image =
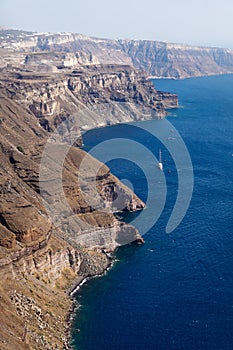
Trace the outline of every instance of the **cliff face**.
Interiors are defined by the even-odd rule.
[[[13,56],[9,55],[4,51],[4,56],[0,82],[1,106],[1,150],[2,154],[1,171],[2,178],[1,191],[0,223],[2,228],[1,241],[2,247],[13,249],[19,244],[46,244],[52,229],[52,223],[47,215],[39,194],[39,169],[42,151],[49,136],[48,132],[54,130],[66,117],[79,112],[88,106],[93,112],[78,115],[74,130],[67,126],[65,137],[80,136],[74,145],[79,147],[82,143],[81,138],[81,130],[122,122],[127,122],[145,118],[161,118],[166,115],[165,107],[177,107],[177,96],[167,93],[157,92],[152,83],[146,78],[144,74],[128,66],[118,65],[82,65],[68,68],[66,64],[58,66],[59,72],[41,72],[41,65],[37,62],[42,53],[23,57],[19,52],[13,66]],[[71,216],[76,218],[80,215],[81,220],[66,219],[61,224],[62,237],[74,245],[80,244],[90,247],[100,247],[111,250],[118,246],[127,228],[131,237],[138,239],[138,233],[129,226],[122,227],[110,212],[102,214],[95,211],[84,199],[75,172],[84,157],[87,157],[84,152],[76,147],[71,147],[65,163],[65,167],[63,173],[65,194],[72,211]],[[78,174],[83,186],[90,197],[94,190],[93,182],[97,183],[101,200],[107,202],[109,207],[114,206],[112,210],[135,210],[143,208],[143,204],[126,188],[120,184],[118,180],[111,175],[108,168],[99,165],[97,161],[89,156],[88,163],[101,170],[101,174],[94,181],[90,181],[91,166],[86,169],[84,174]],[[50,53],[43,65],[62,63],[64,55]],[[48,203],[52,200],[59,202],[60,198],[56,198],[57,193],[52,190],[57,187],[52,183],[46,194],[46,199]],[[105,110],[105,114],[98,110],[99,106],[108,106],[111,110],[111,117]],[[79,233],[82,237],[84,230],[87,238],[79,240],[73,237]],[[115,199],[120,193],[121,201],[117,203]],[[112,110],[114,103],[118,104],[116,110]],[[123,106],[119,114],[119,102]],[[145,107],[147,114],[141,113]],[[109,237],[109,241],[105,241],[104,237]],[[6,64],[6,57],[11,63]],[[95,227],[101,228],[96,232]],[[63,211],[62,204],[59,210]],[[61,145],[55,149],[60,150]],[[33,62],[32,68],[29,62]],[[28,221],[23,220],[26,216]]]
[[[65,338],[67,311],[71,304],[68,297],[63,294],[75,278],[81,279],[101,273],[109,266],[110,261],[104,251],[113,251],[118,245],[142,239],[136,229],[115,219],[111,209],[115,197],[121,192],[121,209],[130,210],[142,209],[144,205],[134,194],[111,175],[109,169],[90,156],[87,161],[88,167],[84,172],[77,172],[78,166],[87,153],[76,147],[71,147],[66,159],[62,176],[65,196],[71,209],[62,218],[58,226],[47,213],[39,191],[39,170],[41,155],[50,134],[39,123],[37,118],[27,106],[27,102],[19,101],[14,94],[15,100],[6,96],[12,94],[12,85],[10,91],[5,87],[0,94],[0,152],[1,158],[0,173],[0,277],[2,281],[0,291],[1,317],[0,345],[1,349],[63,349]],[[80,183],[91,197],[96,186],[101,200],[110,209],[106,213],[99,211],[86,202]],[[63,202],[59,202],[59,195],[53,193],[53,182],[48,178],[50,191],[44,196],[44,200],[51,204],[51,200],[59,203],[57,207],[63,209]],[[99,168],[98,178],[91,180],[91,168]],[[57,151],[64,145],[56,146]]]
[[[220,74],[233,73],[233,51],[228,49],[212,48],[199,47],[175,44],[170,44],[162,42],[150,41],[125,41],[123,40],[119,42],[123,50],[132,60],[134,66],[143,69],[148,72],[149,75],[157,77],[174,78],[182,78]]]
[[[96,51],[97,56],[88,51],[71,53],[63,52],[66,47],[76,51],[79,42],[88,41],[91,46],[95,44],[96,39],[90,44],[90,39],[71,35],[43,36],[24,33],[18,43],[13,37],[19,35],[13,31],[13,36],[7,38],[7,47],[1,51],[0,66],[0,257],[0,303],[1,311],[0,348],[9,350],[22,349],[67,349],[66,339],[67,311],[71,305],[69,297],[64,293],[75,281],[79,282],[86,277],[103,273],[112,261],[107,253],[114,251],[118,246],[136,241],[143,242],[138,231],[131,225],[118,221],[113,213],[117,210],[133,211],[144,209],[144,203],[115,177],[110,172],[109,168],[96,160],[81,149],[81,132],[87,129],[122,122],[127,122],[140,119],[161,118],[166,115],[165,108],[178,106],[177,96],[167,93],[158,92],[144,74],[132,67],[121,64],[101,64],[101,55]],[[62,137],[56,144],[50,133],[70,115],[77,116],[72,128],[68,122],[64,124]],[[66,145],[64,141],[73,140],[74,136],[78,138],[66,154],[60,176],[56,176],[57,165]],[[48,143],[53,152],[43,167],[44,177],[40,174],[42,155]],[[122,52],[112,56],[115,47],[108,57],[122,63],[126,56]],[[90,112],[79,112],[88,107]],[[44,51],[55,49],[61,52]]]
[[[81,34],[65,33],[59,33],[55,34],[47,33],[36,33],[7,30],[0,30],[1,48],[12,50],[19,52],[68,52],[72,52],[74,53],[81,52],[89,56],[89,63],[110,64],[117,64],[130,65],[132,62],[130,58],[121,50],[117,41],[97,38],[92,38]]]
[[[143,117],[142,109],[146,108],[151,111],[151,115],[144,116],[144,118],[163,118],[166,114],[165,108],[174,107],[178,107],[178,101],[177,96],[173,94],[157,92],[152,83],[147,79],[143,73],[128,66],[120,66],[116,65],[106,66],[83,66],[82,69],[76,70],[64,69],[66,70],[56,73],[23,72],[25,65],[21,65],[15,73],[4,68],[0,82],[0,90],[7,91],[7,96],[21,103],[31,111],[39,120],[41,125],[49,131],[53,130],[64,118],[88,107],[92,109],[101,104],[107,106],[121,103],[128,106],[125,113],[115,113],[113,118],[96,114],[94,120],[92,116],[86,114],[84,119],[80,117],[77,126],[79,130],[123,122],[133,121]]]
[[[13,248],[18,241],[22,244],[33,244],[44,241],[50,235],[52,227],[51,221],[47,214],[41,199],[39,184],[39,172],[41,156],[49,135],[39,124],[35,116],[19,104],[0,94],[1,99],[0,116],[1,127],[0,132],[1,138],[0,145],[1,157],[0,218],[0,223],[4,228],[4,233],[1,237],[3,246]],[[90,197],[97,186],[101,199],[111,206],[117,191],[121,190],[122,209],[133,208],[143,208],[143,203],[129,190],[110,174],[109,168],[103,165],[80,149],[71,146],[65,160],[63,171],[61,175],[65,196],[75,216],[91,213],[94,222],[99,220],[98,227],[110,227],[108,222],[112,222],[111,227],[117,226],[111,212],[104,214],[98,213],[87,201],[80,186],[83,186]],[[48,203],[59,200],[59,194],[53,186],[55,180],[48,175],[43,181],[48,181],[49,186],[44,198]],[[63,143],[54,145],[54,155],[62,153]],[[86,168],[79,169],[84,156],[86,161]],[[103,242],[102,247],[108,247],[108,242]],[[98,175],[91,177],[92,171],[94,175],[97,168]],[[9,236],[4,244],[4,236]],[[10,232],[14,232],[14,241],[12,236]],[[50,162],[47,166],[49,172]],[[84,228],[80,227],[80,231]]]
[[[48,63],[49,52],[63,52],[63,56],[61,65],[70,65],[74,63],[88,64],[111,64],[130,65],[145,70],[150,76],[172,78],[185,78],[195,76],[211,75],[218,74],[233,73],[233,51],[228,49],[202,47],[168,43],[156,41],[136,40],[113,40],[93,38],[78,34],[66,33],[51,34],[47,33],[41,33],[43,34],[1,30],[0,32],[1,42],[1,47],[8,50],[18,52],[44,52],[41,62],[41,66],[48,69]],[[30,53],[26,62],[32,65],[35,58],[30,58]],[[66,54],[64,52],[74,54]]]

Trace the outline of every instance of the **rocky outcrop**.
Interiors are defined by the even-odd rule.
[[[157,92],[154,86],[149,79],[147,79],[143,73],[128,66],[110,65],[112,66],[85,66],[81,70],[77,71],[49,74],[22,72],[15,73],[4,71],[0,84],[0,90],[7,91],[7,95],[30,109],[33,114],[39,119],[42,126],[49,131],[53,130],[63,120],[68,116],[88,108],[95,112],[95,117],[89,113],[79,117],[76,124],[77,129],[90,129],[95,127],[124,122],[134,121],[139,119],[160,118],[164,117],[166,114],[165,108],[178,107],[178,101],[177,96],[173,94]],[[105,114],[98,109],[101,105],[112,107],[116,106],[116,111],[111,111],[110,115]],[[119,105],[123,107],[121,113],[119,113]],[[142,112],[145,108],[146,113]]]

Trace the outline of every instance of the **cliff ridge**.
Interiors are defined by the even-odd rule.
[[[106,64],[129,65],[144,70],[150,76],[161,78],[174,78],[178,79],[199,76],[225,74],[233,74],[233,50],[223,48],[195,46],[182,44],[169,43],[153,40],[115,40],[90,37],[84,35],[71,33],[35,33],[13,30],[0,30],[1,46],[3,53],[0,63],[4,61],[10,63],[11,59],[8,57],[4,57],[4,51],[13,52],[17,52],[17,59],[22,62],[22,53],[27,53],[25,62],[30,66],[35,66],[35,62],[39,60],[42,69],[52,69],[56,70],[59,67],[87,64],[93,65],[98,64]],[[51,52],[58,52],[62,58],[62,62],[58,65],[51,64],[49,57]]]

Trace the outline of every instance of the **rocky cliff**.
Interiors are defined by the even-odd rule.
[[[0,96],[0,152],[1,156],[0,175],[0,277],[2,282],[0,290],[1,316],[0,349],[62,349],[66,338],[67,311],[72,303],[64,292],[75,279],[81,280],[86,277],[102,273],[111,262],[105,252],[112,251],[121,244],[134,241],[142,241],[136,229],[129,225],[117,221],[111,210],[115,197],[120,194],[122,210],[140,210],[145,206],[134,194],[111,175],[109,169],[90,156],[87,161],[88,167],[84,172],[77,172],[78,166],[87,153],[72,145],[67,155],[62,176],[65,196],[71,210],[63,214],[58,226],[45,208],[46,202],[57,201],[62,211],[64,202],[59,202],[59,192],[56,188],[57,197],[53,192],[53,181],[49,177],[43,180],[49,182],[49,190],[42,199],[39,186],[39,171],[41,155],[50,134],[39,123],[37,118],[23,102],[7,97],[13,90],[2,89]],[[83,194],[83,186],[90,197],[96,187],[101,200],[108,208],[107,213],[99,210],[87,203]],[[99,168],[98,176],[94,179],[90,179],[91,168]],[[56,145],[56,151],[60,151],[64,144]]]
[[[175,79],[200,76],[233,73],[233,51],[228,49],[199,47],[177,44],[173,44],[154,41],[145,41],[123,40],[118,42],[124,51],[132,60],[134,66],[146,70],[150,76],[168,78],[177,78]]]
[[[176,95],[167,93],[158,92],[149,79],[147,79],[144,73],[129,66],[117,65],[86,65],[81,67],[60,69],[59,72],[39,72],[40,68],[36,67],[38,72],[29,70],[27,64],[22,64],[14,68],[2,67],[2,77],[0,83],[0,90],[6,91],[8,97],[13,99],[21,103],[31,111],[38,119],[43,127],[49,131],[53,130],[63,119],[86,108],[93,109],[98,105],[115,106],[118,111],[120,103],[123,108],[121,113],[111,111],[111,115],[103,117],[101,113],[95,113],[95,117],[89,114],[85,114],[85,118],[80,116],[76,125],[79,130],[123,122],[127,122],[145,118],[163,118],[166,114],[165,108],[178,107],[178,100]],[[143,113],[143,109],[147,109],[149,113]]]
[[[0,301],[1,311],[0,348],[9,350],[22,349],[67,349],[67,313],[71,305],[71,301],[65,291],[85,278],[103,273],[111,263],[110,253],[121,245],[133,242],[144,242],[134,226],[118,221],[113,212],[121,210],[132,211],[143,209],[145,205],[139,198],[110,173],[109,168],[102,164],[82,150],[82,132],[88,129],[116,123],[134,121],[139,119],[162,118],[166,116],[166,108],[178,107],[177,95],[157,91],[153,85],[143,72],[124,64],[130,61],[122,51],[113,55],[115,49],[106,55],[111,63],[114,56],[114,64],[103,64],[104,57],[102,49],[94,55],[91,49],[76,51],[84,40],[93,48],[97,39],[90,40],[81,36],[68,34],[53,36],[11,31],[6,31],[2,37],[2,47],[0,61],[0,261]],[[58,172],[60,163],[63,171]],[[59,133],[53,134],[58,127]]]
[[[152,112],[146,114],[144,118],[160,118],[166,116],[165,108],[172,102],[177,107],[177,96],[158,92],[144,74],[128,66],[118,65],[83,65],[79,62],[75,62],[75,68],[61,62],[65,56],[58,54],[49,54],[41,69],[37,54],[22,56],[19,52],[14,59],[4,51],[4,60],[9,62],[2,65],[0,83],[0,227],[0,276],[1,280],[0,297],[1,311],[0,349],[62,349],[67,347],[67,312],[71,305],[69,297],[63,292],[75,282],[77,283],[86,277],[102,273],[111,263],[108,253],[113,251],[120,245],[135,241],[142,242],[142,238],[134,227],[117,220],[113,213],[117,210],[133,211],[143,209],[145,204],[117,179],[110,172],[109,168],[85,153],[80,147],[82,143],[80,139],[82,130],[119,122],[132,121],[143,116],[143,108]],[[68,123],[63,134],[64,138],[55,144],[51,140],[52,131],[69,116],[79,112],[87,107],[93,109],[91,113],[78,114],[75,126],[71,131]],[[61,175],[62,192],[58,185],[56,176],[57,162],[65,147],[65,137],[72,138],[75,133],[77,140],[73,145],[69,145]],[[39,179],[43,151],[48,143],[53,151],[44,169],[46,175]],[[112,118],[98,110],[98,106],[113,106],[120,103],[124,105],[121,112],[111,110]],[[54,61],[58,66],[57,70],[45,69],[49,65],[54,65]],[[84,158],[85,166],[81,167]]]
[[[94,38],[78,34],[66,33],[59,33],[55,34],[47,33],[34,33],[18,31],[0,30],[1,48],[18,52],[42,52],[47,53],[56,51],[65,53],[62,65],[69,65],[73,62],[95,64],[113,64],[130,65],[145,70],[150,76],[172,78],[184,78],[196,76],[233,73],[233,50],[220,48],[202,47],[167,43],[158,41],[138,40],[114,40]],[[28,62],[32,63],[35,58],[31,59],[29,54]],[[46,61],[45,56],[41,61],[43,66]]]

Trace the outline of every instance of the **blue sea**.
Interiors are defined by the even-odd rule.
[[[134,139],[157,156],[158,148],[162,149],[167,187],[166,204],[158,220],[144,236],[145,244],[123,246],[114,254],[117,261],[104,277],[91,279],[78,291],[76,298],[81,305],[74,320],[72,335],[74,347],[79,350],[198,350],[228,350],[233,349],[233,76],[227,75],[180,80],[153,80],[159,90],[174,92],[178,95],[181,108],[170,111],[168,119],[183,138],[192,160],[194,175],[194,188],[190,206],[181,224],[170,234],[164,232],[176,199],[178,186],[177,169],[171,156],[164,146],[151,140],[141,129],[120,125],[90,131],[84,135],[85,150],[91,150],[93,146],[106,140],[117,137]],[[121,179],[129,183],[141,199],[146,200],[148,192],[144,170],[152,165],[141,154],[142,168],[122,158],[110,160],[108,164],[112,172]],[[150,130],[156,129],[160,121],[153,120],[135,123],[135,126],[146,123]],[[139,213],[125,215],[123,219],[129,222]],[[114,149],[107,150],[112,153],[114,158]]]

